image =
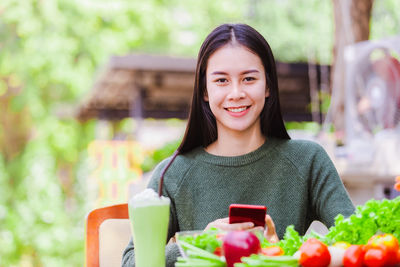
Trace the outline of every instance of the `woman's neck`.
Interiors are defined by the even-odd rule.
[[[246,154],[256,150],[265,143],[266,137],[262,133],[257,131],[258,132],[253,132],[245,134],[243,133],[227,133],[222,136],[218,135],[218,139],[214,142],[208,146],[207,145],[206,151],[211,154],[221,156],[238,156]]]

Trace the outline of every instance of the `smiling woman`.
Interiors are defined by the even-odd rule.
[[[293,225],[300,234],[304,234],[313,220],[318,220],[330,227],[339,213],[348,216],[355,210],[332,162],[324,150],[318,145],[312,142],[291,140],[284,126],[280,108],[275,61],[271,50],[265,39],[252,27],[242,24],[224,24],[213,30],[207,37],[200,49],[197,63],[193,98],[187,128],[182,142],[172,157],[161,162],[154,172],[149,187],[170,198],[171,203],[168,239],[172,238],[176,232],[208,229],[214,227],[226,231],[255,229],[253,222],[229,223],[228,213],[230,204],[243,204],[268,206],[268,213],[265,217],[265,237],[271,242],[276,242],[283,237],[287,225]],[[177,245],[171,241],[166,247],[166,266],[173,266],[179,253]],[[134,245],[131,241],[123,254],[123,266],[134,266]]]

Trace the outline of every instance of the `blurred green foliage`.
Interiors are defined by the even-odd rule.
[[[178,147],[180,145],[181,139],[178,140],[169,142],[164,145],[160,148],[153,151],[148,155],[144,158],[144,162],[141,165],[143,172],[147,172],[152,170],[156,165],[164,159],[172,155],[174,152]]]
[[[307,121],[301,122],[293,121],[291,122],[285,122],[285,126],[288,131],[291,130],[302,130],[313,134],[317,134],[319,131],[321,127],[321,125],[316,122],[305,122]]]
[[[86,149],[89,142],[95,138],[96,121],[78,123],[74,118],[74,113],[80,101],[90,89],[98,68],[105,64],[111,55],[138,52],[181,55],[195,57],[202,41],[210,30],[220,23],[229,22],[245,22],[257,28],[269,41],[277,59],[284,61],[305,61],[312,52],[321,63],[329,63],[331,59],[333,25],[331,1],[310,0],[286,1],[271,0],[223,1],[205,0],[200,3],[195,0],[155,0],[139,1],[117,0],[1,0],[0,5],[0,235],[0,266],[80,266],[84,260],[84,218],[89,209],[87,198],[86,179],[90,171]],[[372,38],[399,33],[399,21],[395,11],[400,9],[398,0],[377,1],[377,11],[372,22]],[[148,170],[174,150],[179,142],[173,142],[151,155],[142,169]]]

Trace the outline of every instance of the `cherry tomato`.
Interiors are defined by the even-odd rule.
[[[375,248],[370,248],[366,250],[364,257],[364,264],[368,267],[380,267],[385,266],[387,258],[387,250],[383,247],[377,247]]]
[[[280,256],[284,254],[284,250],[281,247],[277,246],[272,246],[268,247],[262,248],[261,252],[263,255],[270,256]]]
[[[214,250],[214,254],[218,256],[222,256],[223,254],[222,247],[218,247]]]
[[[302,244],[299,250],[300,252],[300,257],[299,262],[301,266],[306,267],[323,267],[328,266],[331,260],[331,256],[329,252],[328,247],[322,242],[314,238],[310,238]]]
[[[343,266],[346,267],[362,267],[363,265],[365,251],[363,245],[352,245],[346,249],[343,260]]]

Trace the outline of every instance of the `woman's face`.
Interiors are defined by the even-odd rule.
[[[233,133],[257,131],[261,131],[260,122],[260,114],[264,106],[265,98],[269,96],[269,91],[266,85],[265,71],[260,58],[255,54],[243,46],[228,44],[217,50],[211,55],[208,61],[206,73],[206,84],[207,88],[204,100],[209,102],[210,108],[216,119],[218,134]]]

